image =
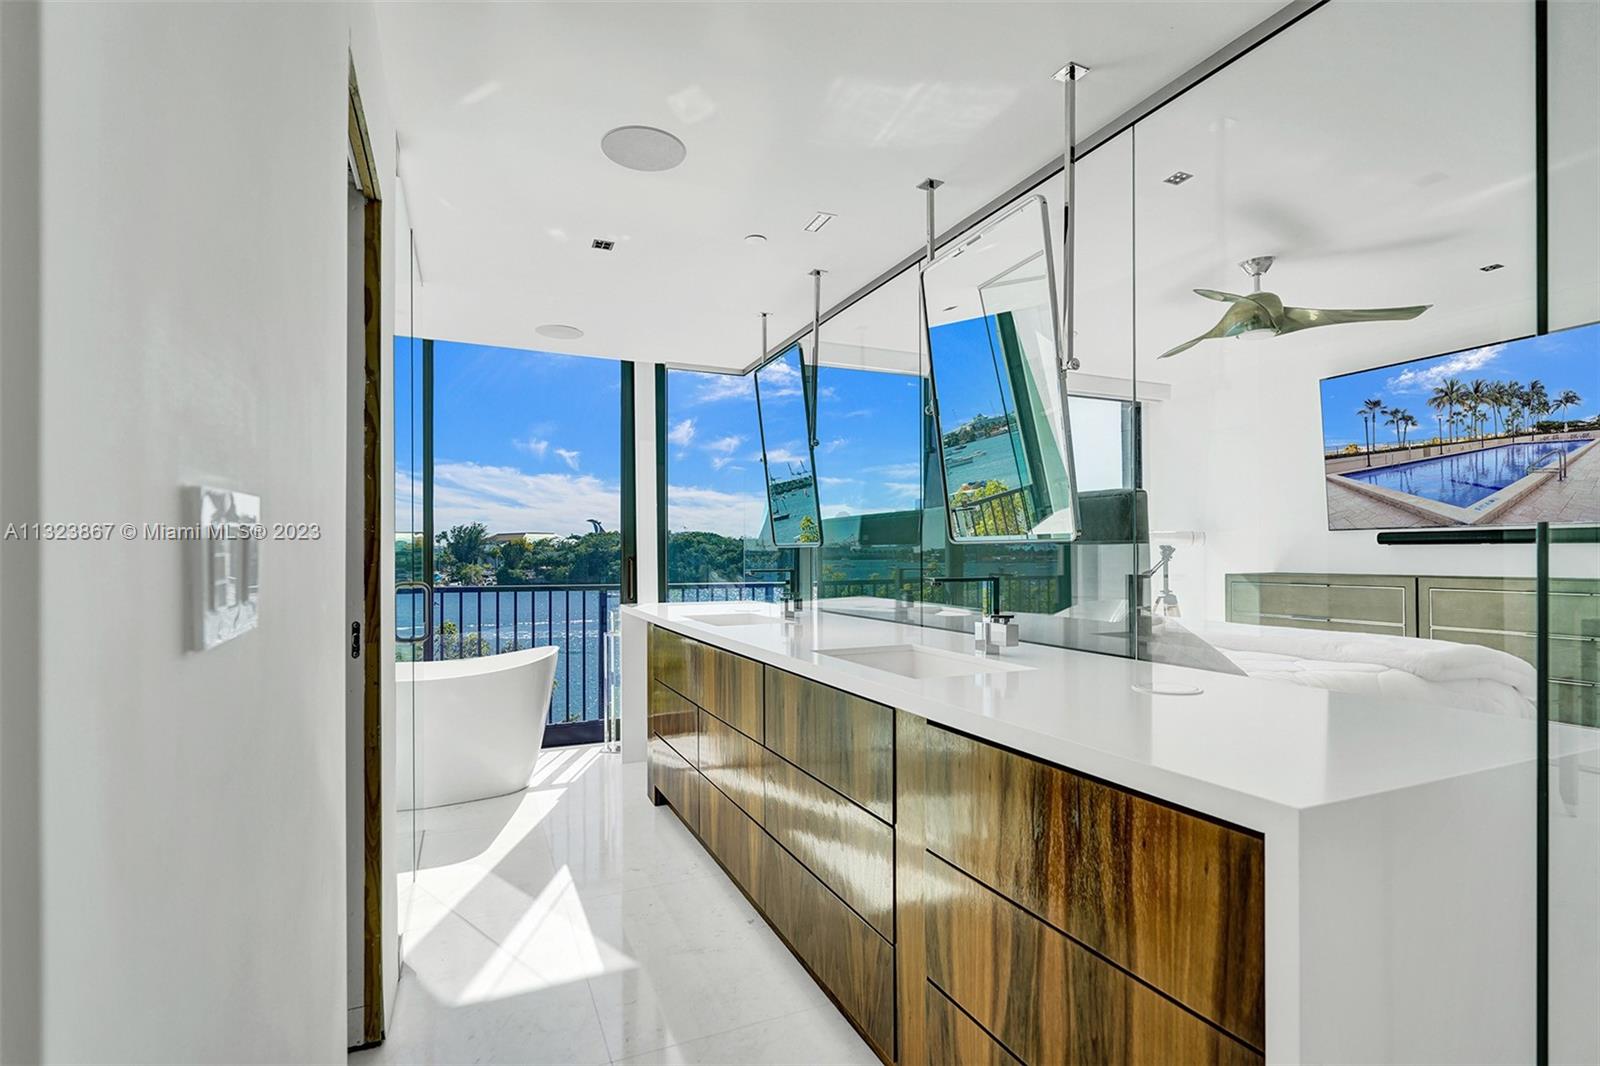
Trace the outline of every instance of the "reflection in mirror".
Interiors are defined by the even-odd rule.
[[[755,372],[756,393],[766,479],[772,542],[779,547],[816,546],[822,542],[822,526],[818,500],[807,400],[806,375],[801,344],[797,342]]]
[[[930,264],[921,278],[929,332],[930,361],[950,532],[952,540],[1072,539],[1078,534],[1070,434],[1059,370],[1059,336],[1047,214],[1042,196],[1026,198],[994,222],[955,243]]]

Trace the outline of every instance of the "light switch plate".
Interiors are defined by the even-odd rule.
[[[192,648],[201,652],[232,639],[256,627],[258,615],[259,560],[260,542],[255,535],[260,528],[260,500],[254,495],[199,485],[186,491],[185,511],[189,525],[196,531],[193,557]]]

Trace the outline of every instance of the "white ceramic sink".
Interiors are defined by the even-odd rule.
[[[872,647],[819,650],[819,654],[915,679],[941,678],[1032,669],[990,658],[981,658],[974,654],[962,654],[907,644]]]
[[[780,621],[779,616],[759,612],[748,611],[744,612],[736,612],[687,616],[687,620],[708,625],[723,627],[774,623]]]

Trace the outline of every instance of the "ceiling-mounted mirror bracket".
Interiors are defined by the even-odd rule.
[[[804,385],[806,394],[808,427],[810,445],[813,450],[820,444],[817,435],[817,382],[820,371],[820,328],[821,306],[821,279],[824,271],[819,268],[810,272],[813,282],[814,307],[812,337],[812,357],[810,373],[806,375]]]
[[[1075,235],[1072,217],[1076,207],[1075,189],[1076,104],[1077,84],[1091,69],[1077,62],[1070,62],[1052,76],[1064,85],[1065,146],[1063,156],[1063,167],[1065,190],[1063,204],[1063,255],[1062,272],[1063,342],[1060,371],[1063,375],[1063,391],[1065,391],[1065,372],[1079,370],[1081,364],[1075,355],[1074,319]]]

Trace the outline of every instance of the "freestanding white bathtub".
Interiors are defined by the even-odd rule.
[[[541,747],[559,648],[551,646],[463,660],[396,663],[397,699],[396,761],[399,808],[405,810],[466,802],[519,791],[527,785]]]

